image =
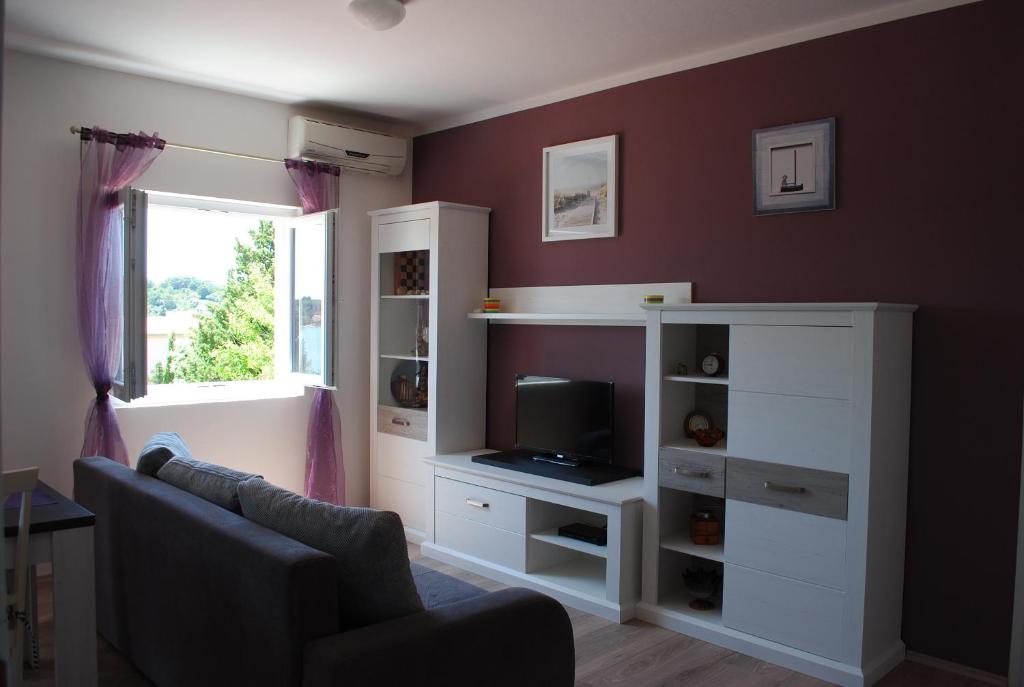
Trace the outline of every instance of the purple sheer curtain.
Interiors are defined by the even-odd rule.
[[[344,485],[345,479],[339,417],[336,410],[332,390],[318,387],[314,392],[307,433],[307,449],[305,471],[305,496],[336,504],[344,504]],[[337,208],[340,203],[340,167],[317,162],[290,159],[285,161],[287,171],[296,187],[304,212],[311,213]]]
[[[296,187],[303,209],[303,213],[314,213],[336,208],[340,206],[340,186],[339,181],[340,167],[323,163],[294,159],[285,160],[286,170]]]
[[[122,217],[118,202],[118,193],[142,175],[164,148],[164,140],[144,134],[116,134],[96,128],[83,130],[76,235],[76,269],[78,325],[81,351],[88,375],[97,393],[87,412],[82,456],[104,456],[128,466],[127,453],[109,397],[109,391],[121,365],[123,318],[123,250]]]

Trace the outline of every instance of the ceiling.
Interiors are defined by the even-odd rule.
[[[822,36],[964,3],[969,0],[408,0],[406,21],[388,32],[372,32],[357,25],[342,0],[6,0],[6,42],[10,47],[103,67],[288,102],[334,106],[415,124],[419,130],[432,130],[489,117],[633,81]]]

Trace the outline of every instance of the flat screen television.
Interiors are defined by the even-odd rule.
[[[534,451],[553,458],[555,462],[578,464],[589,462],[612,463],[614,388],[613,382],[585,381],[526,375],[516,375],[516,448]]]

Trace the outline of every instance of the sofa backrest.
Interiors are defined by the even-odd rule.
[[[75,500],[96,514],[95,543],[98,630],[158,685],[301,685],[302,649],[309,640],[338,632],[336,571],[332,557],[165,483],[104,458],[85,458],[74,461]]]

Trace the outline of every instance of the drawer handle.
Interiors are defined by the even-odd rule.
[[[489,508],[489,504],[480,500],[467,498],[465,500],[466,504],[472,507],[480,509],[485,509]]]
[[[391,423],[397,425],[406,427],[411,426],[411,422],[404,418],[395,417],[391,419]]]
[[[673,473],[686,477],[704,479],[711,478],[712,475],[710,471],[696,468],[686,467],[673,467]]]
[[[802,494],[806,492],[805,488],[801,486],[782,484],[769,481],[765,481],[763,486],[765,490],[775,491],[794,494]]]

